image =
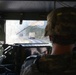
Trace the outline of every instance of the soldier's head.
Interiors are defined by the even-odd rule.
[[[61,7],[63,8],[59,8],[54,10],[50,13],[49,14],[47,17],[47,25],[45,29],[45,36],[49,36],[51,41],[54,43],[63,44],[65,45],[70,44],[74,44],[76,41],[76,8],[70,7]]]

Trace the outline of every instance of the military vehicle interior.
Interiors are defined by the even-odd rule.
[[[75,7],[76,9],[76,1],[58,0],[44,0],[46,1],[40,0],[20,0],[22,1],[18,0],[0,0],[0,75],[6,74],[5,75],[9,74],[16,75],[18,74],[19,75],[20,73],[21,66],[26,58],[31,55],[39,55],[47,53],[50,54],[52,49],[52,44],[49,40],[48,36],[46,37],[44,37],[45,28],[47,24],[47,14],[53,10],[57,8],[64,7]]]

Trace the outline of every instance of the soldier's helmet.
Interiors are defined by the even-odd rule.
[[[61,7],[63,8],[59,8],[54,10],[50,13],[48,14],[47,19],[47,25],[45,29],[45,36],[49,36],[48,35],[52,37],[53,42],[61,43],[64,44],[62,43],[66,44],[75,43],[76,39],[76,8],[70,7]]]

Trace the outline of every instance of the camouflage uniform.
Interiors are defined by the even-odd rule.
[[[64,8],[59,8],[52,11],[47,17],[47,25],[45,29],[45,36],[49,36],[48,35],[53,38],[51,38],[53,42],[54,44],[54,42],[60,44],[72,44],[73,42],[73,45],[76,41],[76,8],[68,7],[62,7]],[[76,60],[75,60],[76,58],[72,57],[72,55],[67,54],[69,55],[63,54],[65,55],[45,55],[41,57],[41,58],[37,60],[38,59],[31,60],[25,61],[25,62],[22,67],[21,71],[21,75],[49,75],[53,74],[51,75],[55,74],[57,75],[57,73],[61,75],[66,73],[70,73],[70,70],[71,72],[73,68],[73,72],[76,68],[75,63],[76,65]],[[28,63],[31,61],[33,62],[31,64],[27,66],[27,62]]]
[[[37,60],[36,58],[32,59],[30,58],[24,62],[23,66],[22,64],[21,74],[19,75],[48,75],[53,74],[51,75],[55,74],[56,75],[58,72],[58,74],[62,74],[65,73],[66,69],[68,68],[71,63],[71,55],[45,55],[43,56]]]

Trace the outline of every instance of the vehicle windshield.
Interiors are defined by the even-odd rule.
[[[47,21],[45,20],[23,20],[21,24],[20,21],[21,20],[6,20],[6,44],[22,43],[47,43],[51,44],[51,42],[49,40],[48,36],[46,37],[44,36],[45,30],[46,24],[47,26]]]

